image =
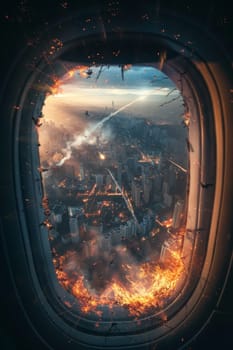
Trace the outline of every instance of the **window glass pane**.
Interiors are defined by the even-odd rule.
[[[49,208],[47,220],[51,250],[58,280],[63,287],[76,298],[82,315],[97,315],[101,320],[111,312],[111,318],[127,315],[127,317],[142,317],[166,306],[178,292],[185,276],[182,256],[183,240],[186,225],[188,161],[188,127],[189,121],[185,115],[184,103],[180,92],[166,75],[150,65],[137,66],[126,65],[122,66],[78,66],[66,73],[51,89],[51,94],[46,98],[43,110],[44,119],[39,131],[41,164],[45,197],[43,205]]]

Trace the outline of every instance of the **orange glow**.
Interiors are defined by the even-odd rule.
[[[49,204],[48,199],[47,197],[43,197],[42,201],[42,205],[44,210],[44,214],[47,216],[51,215],[50,214]],[[46,223],[48,223],[48,220],[46,220],[45,223],[45,225],[49,228]]]
[[[80,77],[85,78],[89,77],[88,76],[87,71],[89,67],[87,66],[78,66],[78,69]]]
[[[48,219],[47,218],[44,222],[44,225],[48,228],[46,229],[51,230],[53,227],[51,223],[50,223]]]
[[[75,72],[75,70],[70,70],[67,74],[69,78],[72,78],[74,76]]]
[[[105,160],[106,158],[106,157],[103,153],[99,152],[99,156],[100,160]]]
[[[66,188],[66,179],[65,179],[61,181],[58,185],[59,188]]]
[[[50,87],[50,94],[55,95],[63,92],[61,86],[61,85],[65,83],[69,80],[74,77],[74,76],[77,71],[82,78],[87,78],[88,76],[87,72],[88,68],[88,66],[81,66],[79,65],[70,70],[60,79],[57,77],[53,77],[54,84]]]
[[[189,127],[190,123],[190,114],[188,113],[187,112],[184,116],[184,117],[183,121],[186,126]]]
[[[118,217],[121,219],[125,219],[126,217],[125,213],[121,212],[118,214]]]
[[[173,219],[171,218],[166,220],[163,222],[163,225],[166,225],[164,226],[168,228],[172,226]]]
[[[164,306],[168,298],[172,297],[177,289],[177,285],[183,275],[184,269],[183,263],[180,255],[176,252],[171,252],[171,257],[163,265],[153,261],[134,265],[122,264],[126,282],[123,283],[115,278],[113,278],[106,288],[99,295],[92,290],[90,291],[83,275],[81,275],[73,282],[64,271],[61,271],[62,267],[62,261],[64,261],[64,256],[59,259],[60,265],[56,272],[59,281],[65,289],[69,289],[77,299],[80,305],[81,311],[85,314],[93,312],[101,317],[101,312],[100,307],[105,305],[111,309],[114,307],[122,307],[126,308],[131,316],[138,317],[155,308],[160,308]]]
[[[170,219],[165,220],[162,222],[158,219],[156,219],[156,221],[160,226],[168,228],[172,226],[172,222],[173,222],[172,218],[168,218]]]
[[[123,67],[124,70],[126,71],[132,68],[132,65],[130,64],[125,64]]]
[[[154,160],[155,164],[159,164],[160,162],[160,157],[156,157]]]
[[[54,84],[50,87],[50,94],[55,95],[62,92],[61,86],[62,82],[63,81],[57,78],[52,79],[54,80]]]

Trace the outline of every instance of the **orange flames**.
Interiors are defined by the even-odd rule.
[[[68,70],[66,74],[61,78],[56,77],[52,77],[54,83],[53,84],[49,89],[51,94],[54,95],[64,92],[63,91],[61,86],[72,78],[73,78],[76,72],[83,78],[87,78],[88,76],[88,66],[83,66],[79,65],[77,66],[76,66],[72,69]]]
[[[62,92],[61,83],[62,85],[62,80],[58,79],[57,77],[53,77],[53,84],[50,88],[50,93],[53,95],[55,95]]]
[[[164,225],[162,226],[165,226],[167,228],[171,227],[173,222],[173,220],[171,217],[170,219],[164,220],[162,224]]]
[[[128,310],[129,314],[132,316],[138,317],[153,309],[163,307],[168,299],[172,297],[177,289],[177,285],[183,276],[184,268],[182,260],[180,256],[177,252],[172,252],[171,257],[164,264],[160,264],[153,261],[135,265],[123,264],[122,267],[125,274],[125,281],[123,282],[113,278],[106,288],[99,294],[89,288],[84,276],[81,275],[73,282],[64,271],[61,271],[61,266],[56,270],[58,281],[76,297],[80,305],[81,311],[85,314],[92,312],[100,316],[102,315],[101,306],[108,306],[109,310],[115,307],[122,307]]]
[[[174,219],[170,218],[161,222],[157,217],[156,221],[160,226],[168,228],[172,226],[173,220]]]

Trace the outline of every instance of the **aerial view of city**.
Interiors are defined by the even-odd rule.
[[[46,98],[43,110],[43,123],[39,130],[40,154],[44,192],[43,204],[45,208],[48,233],[56,274],[59,282],[79,303],[80,312],[87,315],[93,313],[101,318],[106,309],[126,311],[131,317],[138,317],[152,312],[166,305],[176,293],[184,273],[182,253],[186,223],[189,166],[188,157],[188,121],[185,117],[183,100],[180,92],[166,75],[149,65],[137,66],[126,65],[124,66],[96,66],[90,67],[78,66],[63,77],[56,89]]]

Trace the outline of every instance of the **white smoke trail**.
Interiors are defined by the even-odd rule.
[[[67,160],[71,158],[72,152],[72,148],[71,150],[72,144],[72,142],[67,142],[66,148],[65,151],[65,156],[55,165],[60,166],[62,166],[65,162]]]
[[[124,110],[140,100],[142,100],[147,96],[140,96],[140,97],[124,105],[117,110],[111,113],[102,120],[95,125],[89,129],[85,130],[83,135],[77,135],[74,141],[68,141],[66,145],[66,148],[62,150],[65,154],[63,158],[55,165],[59,166],[62,166],[65,162],[67,160],[71,158],[72,154],[72,147],[76,147],[81,145],[83,143],[88,141],[88,139],[97,129],[102,127],[104,123],[120,112]]]
[[[132,105],[138,101],[143,99],[146,97],[144,96],[140,96],[140,97],[121,107],[117,110],[111,113],[98,123],[89,131],[92,133],[98,129],[98,128],[103,126],[104,123],[120,112],[124,110]]]

